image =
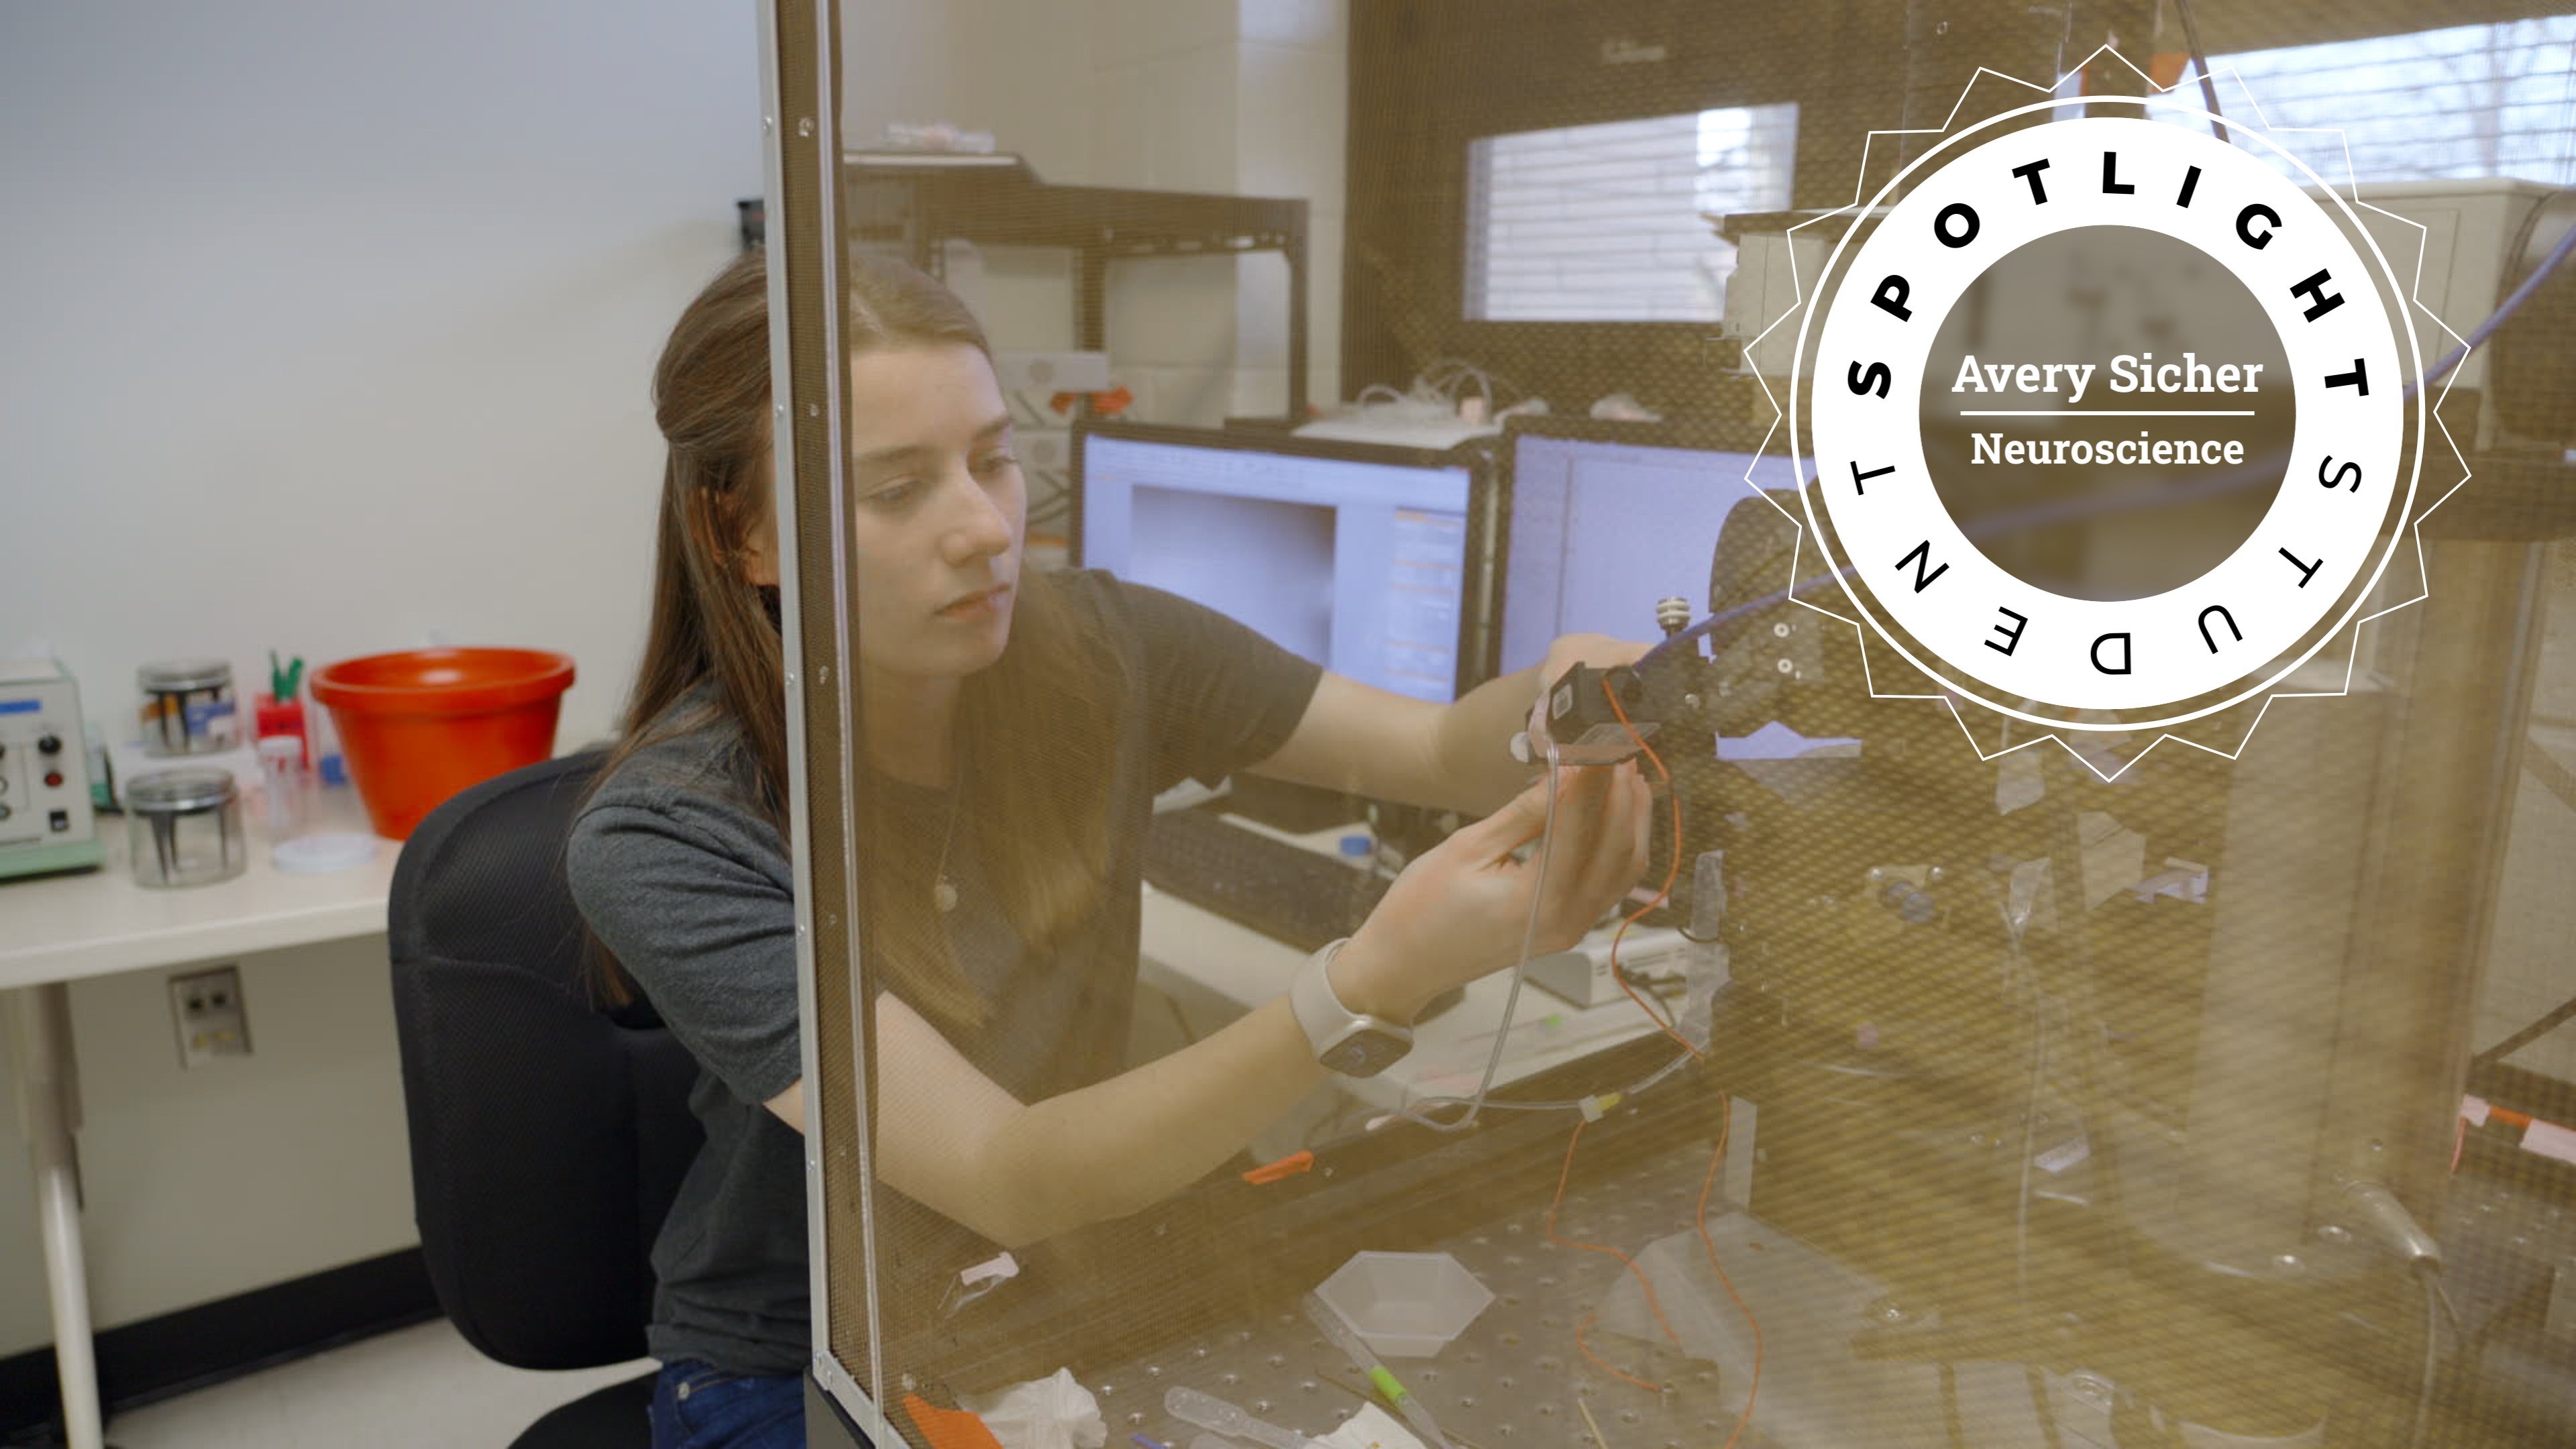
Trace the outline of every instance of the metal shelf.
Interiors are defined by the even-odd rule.
[[[982,245],[1062,248],[1073,252],[1075,345],[1084,350],[1105,350],[1105,279],[1109,261],[1275,251],[1284,255],[1289,270],[1288,321],[1289,418],[1302,419],[1307,412],[1308,204],[1303,198],[1265,198],[1046,184],[1015,156],[943,156],[850,152],[844,154],[844,210],[854,242],[901,247],[913,264],[938,276],[947,239],[962,239]]]

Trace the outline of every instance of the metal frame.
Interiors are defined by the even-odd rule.
[[[843,1363],[832,1341],[833,1232],[826,1164],[871,1183],[869,1000],[853,988],[849,1022],[854,1100],[847,1145],[829,1139],[840,1114],[824,1076],[822,968],[860,973],[853,861],[858,807],[842,771],[813,764],[852,756],[859,723],[850,670],[857,643],[848,612],[834,605],[850,593],[841,448],[848,373],[841,365],[842,246],[867,231],[845,215],[884,201],[891,178],[911,260],[936,274],[940,238],[1065,247],[1075,252],[1077,346],[1104,347],[1106,264],[1117,258],[1280,251],[1290,267],[1290,409],[1302,415],[1307,396],[1306,202],[1046,186],[1021,167],[903,168],[892,178],[840,154],[837,0],[770,0],[761,7],[765,180],[777,221],[769,231],[773,449],[781,525],[781,583],[790,762],[790,846],[797,864],[796,920],[805,1104],[811,1354],[807,1441],[845,1449],[853,1428],[870,1443],[904,1442],[880,1400],[886,1371],[875,1276],[863,1268],[867,1362]],[[871,1263],[877,1250],[873,1192],[856,1193],[860,1255]]]
[[[872,1273],[867,1278],[870,1356],[864,1381],[834,1354],[829,1331],[831,1251],[824,1165],[831,1157],[817,1032],[819,961],[846,959],[856,968],[854,889],[848,872],[817,869],[827,851],[844,864],[855,855],[854,803],[835,777],[819,793],[807,760],[817,742],[835,750],[851,738],[856,715],[848,665],[855,643],[845,610],[827,609],[828,632],[807,630],[809,588],[833,601],[845,595],[848,578],[841,451],[846,373],[839,365],[843,283],[839,268],[837,0],[773,0],[760,7],[765,181],[781,218],[770,238],[769,298],[774,478],[777,489],[788,728],[790,844],[799,872],[795,904],[799,1009],[810,1028],[800,1035],[804,1081],[812,1388],[873,1443],[899,1442],[865,1386],[883,1382]],[[853,1015],[857,1140],[852,1147],[862,1181],[870,1180],[864,1011]],[[799,505],[820,490],[830,524],[828,538],[806,538]],[[811,276],[800,274],[799,247],[781,244],[801,225],[817,228]],[[812,1443],[845,1444],[833,1417],[814,1413],[807,1421]],[[860,1194],[862,1254],[873,1254],[872,1200]],[[841,884],[835,910],[822,905],[821,882],[836,873]],[[809,75],[811,90],[790,95],[790,76]],[[799,315],[799,297],[821,300],[810,315]]]

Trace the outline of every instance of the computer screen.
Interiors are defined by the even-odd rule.
[[[1656,638],[1655,603],[1675,595],[1690,601],[1694,619],[1705,611],[1714,546],[1728,511],[1749,496],[1746,476],[1760,489],[1795,489],[1803,478],[1789,457],[1642,443],[1617,438],[1560,436],[1534,431],[1513,434],[1505,549],[1499,589],[1499,669],[1505,673],[1538,664],[1553,640],[1568,633],[1600,633],[1627,640]]]
[[[1194,600],[1249,626],[1289,650],[1352,679],[1425,700],[1447,703],[1459,691],[1469,569],[1469,520],[1473,471],[1467,463],[1402,450],[1163,428],[1085,431],[1075,456],[1078,563]]]

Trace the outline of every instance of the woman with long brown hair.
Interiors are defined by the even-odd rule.
[[[1099,574],[1022,568],[1023,486],[985,337],[953,293],[910,267],[853,259],[846,487],[860,720],[861,896],[877,1033],[874,1170],[888,1192],[879,1237],[919,1294],[992,1253],[1146,1207],[1218,1167],[1326,1077],[1382,1067],[1426,1001],[1515,960],[1533,918],[1540,950],[1566,947],[1636,882],[1644,864],[1649,797],[1633,768],[1563,771],[1545,872],[1513,856],[1541,833],[1549,802],[1505,749],[1539,688],[1571,662],[1633,659],[1637,647],[1595,638],[1561,640],[1544,664],[1437,707],[1340,679],[1201,606]],[[800,1377],[810,1361],[798,999],[764,266],[755,252],[726,269],[684,312],[655,374],[656,417],[668,443],[652,621],[624,732],[575,826],[567,858],[574,893],[597,940],[703,1066],[691,1103],[708,1134],[655,1247],[656,1446],[802,1446]],[[1136,843],[1158,790],[1238,771],[1489,814],[1410,865],[1360,932],[1313,957],[1276,999],[1182,1050],[1131,1070],[1124,1064],[1140,897]]]

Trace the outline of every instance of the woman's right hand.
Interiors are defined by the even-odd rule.
[[[1329,968],[1334,993],[1351,1009],[1406,1023],[1439,994],[1517,962],[1531,927],[1531,893],[1538,892],[1535,932],[1527,938],[1533,956],[1569,948],[1634,886],[1646,868],[1653,797],[1633,760],[1613,767],[1568,767],[1556,772],[1558,797],[1552,838],[1526,860],[1512,858],[1517,848],[1547,833],[1549,780],[1541,778],[1493,815],[1460,829],[1407,867]]]

